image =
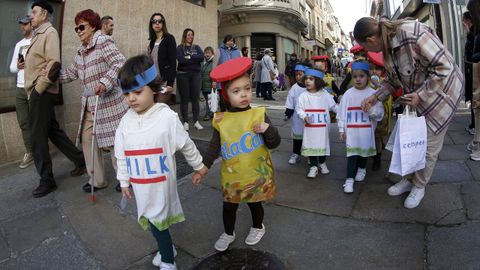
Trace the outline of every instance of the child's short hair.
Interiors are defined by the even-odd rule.
[[[209,51],[213,54],[214,54],[214,50],[211,46],[207,46],[204,50],[204,53],[208,51]]]
[[[132,57],[128,59],[120,70],[118,76],[120,87],[123,89],[131,89],[137,86],[137,82],[134,76],[141,74],[154,65],[153,60],[148,56],[144,54]],[[152,91],[157,92],[161,90],[161,83],[160,76],[157,75],[154,80],[147,84],[152,90]]]
[[[323,88],[327,86],[327,84],[324,80],[317,77],[314,77],[315,89],[318,91]],[[304,76],[302,79],[302,83],[305,84],[305,81],[307,76]],[[312,69],[322,72],[322,71],[318,70],[320,69],[313,68]]]

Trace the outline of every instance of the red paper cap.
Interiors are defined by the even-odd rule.
[[[328,55],[322,55],[320,56],[316,55],[318,56],[313,56],[312,55],[311,60],[316,61],[323,60],[327,60],[329,59]]]
[[[350,51],[352,53],[357,53],[365,49],[361,46],[362,45],[357,44],[351,48]]]
[[[224,63],[219,65],[212,70],[210,74],[211,79],[216,82],[223,82],[232,80],[239,77],[247,72],[252,66],[252,62],[251,58],[245,57],[240,57],[228,61]]]
[[[368,60],[377,66],[384,67],[383,57],[383,53],[381,52],[375,53],[377,52],[367,52]]]

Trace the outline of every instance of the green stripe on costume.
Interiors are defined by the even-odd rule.
[[[185,218],[184,214],[178,214],[180,215],[174,216],[168,217],[168,218],[162,221],[150,221],[158,230],[162,231],[167,229],[172,225],[181,222],[185,220]],[[145,216],[141,216],[138,221],[143,230],[147,230],[149,221]]]

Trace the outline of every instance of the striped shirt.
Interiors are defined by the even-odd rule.
[[[379,100],[384,101],[399,87],[403,87],[404,93],[417,93],[421,99],[417,109],[419,115],[425,116],[428,127],[437,135],[445,129],[454,115],[464,90],[464,76],[451,55],[444,47],[442,43],[430,27],[422,23],[414,21],[408,21],[398,27],[395,35],[389,41],[394,70],[387,70],[387,77],[382,83],[376,94]]]

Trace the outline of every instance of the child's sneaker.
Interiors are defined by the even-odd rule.
[[[161,255],[160,252],[157,252],[155,256],[152,261],[152,264],[155,266],[160,267],[161,263],[162,263],[161,259]],[[175,246],[173,245],[172,244],[174,258],[175,257],[177,256],[177,252]]]
[[[214,248],[219,251],[223,251],[227,250],[229,246],[235,239],[235,232],[233,235],[229,235],[225,233],[222,233],[222,234],[216,242]]]
[[[185,131],[188,131],[189,129],[189,124],[186,122],[183,124]]]
[[[316,178],[316,177],[318,174],[318,167],[316,166],[312,166],[309,171],[307,175],[308,178]]]
[[[292,165],[297,163],[300,159],[300,156],[297,154],[292,154],[288,162],[288,163]]]
[[[248,245],[254,245],[258,243],[262,238],[265,233],[265,227],[262,223],[262,228],[260,229],[251,227],[248,235],[246,238],[245,243]]]
[[[159,267],[160,267],[160,270],[177,270],[176,264],[175,263],[173,264],[165,263],[163,261]]]
[[[329,171],[327,166],[326,163],[323,163],[319,164],[319,166],[321,174],[325,175],[330,173],[330,171]]]
[[[198,130],[203,130],[204,129],[203,126],[198,122],[200,121],[196,121],[194,124],[195,128]]]
[[[351,178],[347,178],[343,186],[344,190],[344,193],[351,194],[349,193],[353,193],[353,191],[354,179]]]
[[[366,168],[358,168],[357,171],[357,173],[355,177],[355,181],[362,182],[360,181],[364,181],[366,174]]]

